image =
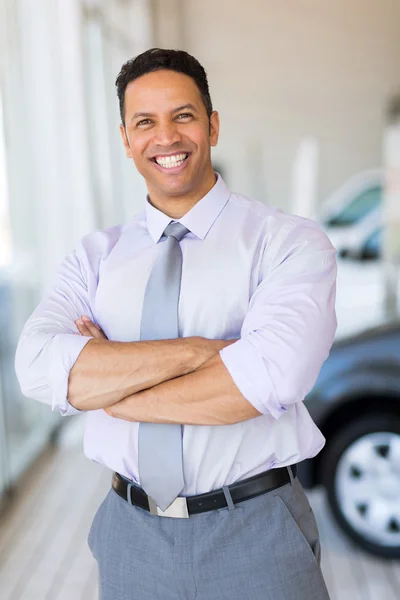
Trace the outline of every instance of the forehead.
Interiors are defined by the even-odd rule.
[[[203,103],[200,92],[194,80],[190,77],[184,74],[168,70],[160,70],[142,76],[128,84],[125,93],[125,112],[127,117],[131,114],[142,110],[148,112],[152,112],[169,111],[178,106],[190,103],[193,104],[200,110]]]

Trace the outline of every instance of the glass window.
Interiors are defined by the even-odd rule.
[[[16,377],[14,367],[14,360],[17,343],[22,326],[37,302],[38,282],[34,283],[28,275],[29,266],[21,259],[21,253],[17,243],[18,231],[25,219],[20,209],[18,199],[14,197],[13,212],[10,206],[7,179],[6,151],[0,94],[0,171],[2,175],[0,179],[0,494],[17,479],[47,442],[53,428],[61,418],[48,408],[22,396]],[[37,250],[33,244],[31,251],[33,255]]]
[[[378,229],[368,238],[363,249],[362,253],[364,258],[372,259],[376,259],[380,258],[381,254],[382,242],[382,230]]]
[[[35,104],[32,100],[32,95],[24,93],[23,80],[20,76],[23,53],[21,41],[24,37],[20,30],[16,3],[9,3],[10,13],[6,13],[7,25],[3,29],[1,39],[6,58],[0,65],[0,285],[0,503],[4,497],[3,492],[14,484],[48,442],[49,437],[61,421],[61,417],[46,406],[23,396],[16,377],[14,366],[16,347],[23,325],[37,304],[41,293],[40,268],[44,262],[39,241],[48,236],[49,225],[37,227],[38,219],[35,215],[44,189],[43,181],[40,179],[40,193],[32,175],[38,157],[48,161],[49,155],[41,157],[37,144],[33,153],[31,145],[30,112]],[[49,108],[47,90],[38,84],[38,90],[41,100],[45,95],[44,112]],[[33,31],[32,35],[39,37],[26,10],[22,12]],[[0,1],[0,22],[3,26],[4,17]],[[29,55],[33,55],[34,48],[29,44]],[[42,70],[42,62],[37,64]]]
[[[354,225],[372,211],[380,206],[382,199],[382,186],[377,186],[375,187],[366,189],[358,195],[338,213],[333,218],[328,220],[327,225],[331,227],[338,227]]]

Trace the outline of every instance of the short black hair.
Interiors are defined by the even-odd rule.
[[[120,114],[122,123],[125,127],[125,92],[129,83],[146,74],[160,70],[172,70],[189,76],[194,80],[200,92],[209,118],[213,110],[209,89],[206,71],[198,61],[198,60],[185,51],[168,49],[152,48],[133,58],[124,63],[116,80],[116,86],[119,102]]]

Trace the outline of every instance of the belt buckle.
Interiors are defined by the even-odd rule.
[[[189,518],[188,508],[187,501],[186,497],[178,497],[169,505],[165,511],[163,511],[159,508],[154,500],[149,496],[148,497],[149,509],[151,514],[162,517],[177,518]]]

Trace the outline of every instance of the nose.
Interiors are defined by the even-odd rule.
[[[160,146],[167,147],[171,146],[176,143],[181,141],[181,137],[176,123],[172,121],[160,123],[159,124],[155,132],[155,135],[153,140],[155,144]]]

